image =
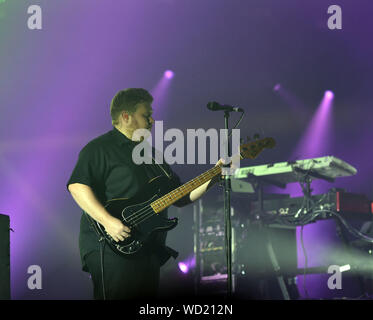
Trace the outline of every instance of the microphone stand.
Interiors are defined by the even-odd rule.
[[[225,237],[227,264],[227,295],[230,299],[232,295],[232,240],[231,217],[231,179],[230,174],[226,174],[228,175],[224,175],[224,182],[223,186],[224,190],[224,205],[225,227]],[[229,140],[228,127],[229,111],[224,111],[224,117],[226,137],[225,153],[224,156],[228,157],[231,153],[231,146]],[[223,168],[230,168],[230,163],[226,163],[229,161],[224,161],[226,162],[223,166]]]
[[[207,108],[213,111],[221,110],[224,111],[225,135],[226,142],[224,145],[224,157],[225,163],[223,166],[222,174],[224,177],[224,181],[223,185],[224,191],[224,206],[225,228],[225,244],[226,248],[227,268],[227,297],[230,298],[232,297],[232,290],[233,286],[232,281],[232,238],[231,215],[231,171],[231,162],[226,160],[231,153],[231,145],[229,141],[229,131],[228,120],[231,112],[242,112],[241,117],[233,129],[236,128],[243,118],[244,110],[240,108],[225,105],[221,105],[216,102],[210,102],[207,104]],[[229,170],[228,174],[225,173]]]

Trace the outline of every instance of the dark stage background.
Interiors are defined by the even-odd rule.
[[[333,155],[344,160],[358,169],[357,175],[339,179],[332,185],[324,183],[315,192],[322,192],[331,187],[339,187],[373,197],[372,98],[373,45],[371,38],[373,27],[373,3],[367,0],[344,1],[262,0],[56,0],[42,1],[2,0],[0,4],[0,172],[1,182],[0,213],[9,215],[12,229],[11,238],[11,294],[13,299],[91,299],[91,284],[88,275],[81,271],[78,242],[80,212],[65,187],[80,150],[89,140],[111,129],[109,106],[111,99],[118,90],[130,87],[143,87],[154,93],[156,120],[164,120],[164,128],[194,129],[223,128],[222,113],[207,111],[206,103],[213,100],[242,107],[247,113],[240,126],[242,136],[258,134],[274,137],[278,143],[275,149],[265,151],[254,161],[242,161],[241,166],[246,166],[328,155]],[[190,275],[181,275],[176,264],[193,254],[193,207],[189,206],[182,209],[170,208],[170,214],[180,217],[180,226],[169,233],[168,244],[180,252],[179,261],[169,261],[162,271],[162,290],[178,290],[190,284]],[[334,243],[335,232],[332,221],[324,221],[305,227],[305,245],[309,252],[309,266],[317,266],[325,256],[322,250]],[[304,137],[327,89],[335,94],[329,115]],[[330,298],[336,294],[327,289],[325,278],[314,275],[307,278],[308,294],[314,298]],[[42,8],[42,30],[29,30],[27,26],[27,9],[32,3]],[[41,290],[29,290],[27,286],[27,268],[31,265],[40,265],[43,277]],[[210,165],[184,165],[173,165],[174,170],[186,181],[207,169]],[[342,8],[342,30],[328,29],[328,6],[336,4]],[[212,201],[221,194],[221,189],[215,187],[205,200]],[[163,73],[168,69],[174,72],[174,78],[165,81]],[[298,248],[298,265],[304,265],[302,251]],[[308,148],[315,140],[318,148]],[[298,285],[302,297],[303,287]]]

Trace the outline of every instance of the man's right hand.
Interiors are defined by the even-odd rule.
[[[112,237],[114,241],[118,242],[119,241],[124,241],[125,239],[126,238],[130,236],[130,229],[126,226],[118,219],[112,216],[109,216],[111,217],[107,219],[103,225],[105,229],[106,232]]]

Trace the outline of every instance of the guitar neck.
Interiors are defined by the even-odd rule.
[[[163,196],[150,204],[153,210],[157,213],[162,211],[170,206],[177,201],[185,196],[217,175],[221,174],[222,170],[220,166],[216,166],[205,172],[193,179],[179,187]]]
[[[155,213],[159,213],[177,201],[208,181],[214,177],[222,173],[222,170],[220,166],[216,166],[181,186],[158,199],[150,204]],[[237,160],[247,158],[254,159],[261,153],[264,148],[273,148],[275,145],[275,140],[272,138],[265,138],[263,139],[247,143],[240,146],[239,153],[232,157],[232,164]]]

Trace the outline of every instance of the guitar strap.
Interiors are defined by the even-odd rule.
[[[171,176],[160,163],[157,162],[155,158],[157,158],[157,157],[164,160],[163,155],[164,154],[159,151],[153,147],[151,156],[152,160],[152,163],[158,166],[160,169],[169,180],[173,179],[171,177]]]
[[[161,170],[170,181],[171,179],[171,175],[167,173],[167,171],[160,165],[162,164],[157,163],[155,159],[154,158],[153,156],[152,158],[154,162],[154,164],[156,164]]]

